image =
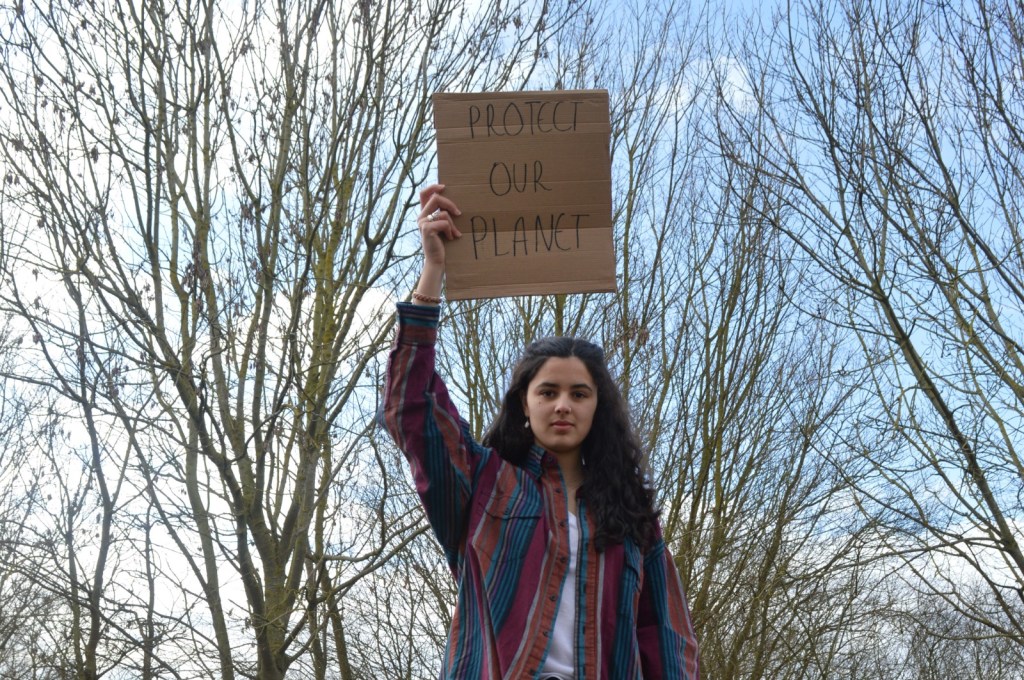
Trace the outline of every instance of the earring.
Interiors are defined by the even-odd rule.
[[[530,429],[530,422],[528,418],[525,420],[524,427],[526,429]]]

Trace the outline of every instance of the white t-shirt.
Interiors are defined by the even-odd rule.
[[[541,678],[554,677],[564,680],[574,680],[574,646],[576,622],[576,571],[580,529],[577,516],[570,512],[568,525],[569,531],[569,559],[566,580],[561,593],[558,610],[553,624],[552,637],[546,659],[540,674]]]

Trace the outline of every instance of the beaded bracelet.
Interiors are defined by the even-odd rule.
[[[437,304],[442,304],[442,298],[430,296],[422,294],[417,291],[413,291],[411,295],[412,299],[418,301],[426,303]]]

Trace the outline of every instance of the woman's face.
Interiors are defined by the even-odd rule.
[[[562,358],[553,357],[546,360],[529,384],[523,400],[523,407],[537,444],[556,455],[578,455],[583,441],[590,431],[597,405],[597,390],[593,379],[584,362],[575,357]]]

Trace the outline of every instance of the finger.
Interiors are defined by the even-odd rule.
[[[428,213],[421,215],[419,219],[423,221],[424,224],[428,224],[445,220],[448,216],[446,212],[439,209],[435,209]]]
[[[455,226],[453,221],[448,213],[442,212],[436,216],[428,215],[421,219],[420,228],[424,238],[428,238],[436,236],[445,240],[451,240],[457,238],[461,238],[461,231]]]
[[[440,218],[433,219],[429,216],[424,216],[419,222],[419,227],[420,231],[424,237],[438,236],[444,233],[448,225],[448,221]]]
[[[462,213],[452,201],[445,200],[442,205],[435,206],[435,202],[431,200],[421,213],[419,218],[427,222],[431,222],[448,219],[454,225],[452,215],[458,216]]]
[[[450,199],[438,194],[433,194],[423,206],[421,210],[420,216],[425,217],[432,216],[432,219],[436,219],[437,215],[446,212],[458,216],[462,214],[457,205]]]
[[[446,240],[452,240],[461,237],[461,232],[455,227],[454,222],[450,219],[446,219],[443,223],[442,232]]]
[[[444,211],[452,215],[458,216],[462,214],[461,211],[455,203],[451,199],[439,194],[435,194],[431,201],[434,209]]]
[[[434,197],[434,207],[457,216],[462,214],[462,212],[452,199],[436,194]]]
[[[454,222],[449,216],[446,221],[447,221],[447,233],[449,239],[460,238],[462,236],[461,232],[457,227]]]
[[[448,240],[450,240],[461,237],[461,231],[456,226],[450,214],[444,212],[438,217],[443,221],[445,233]]]
[[[419,194],[421,207],[425,209],[431,197],[438,194],[444,190],[445,185],[438,183],[430,185],[421,190]]]

